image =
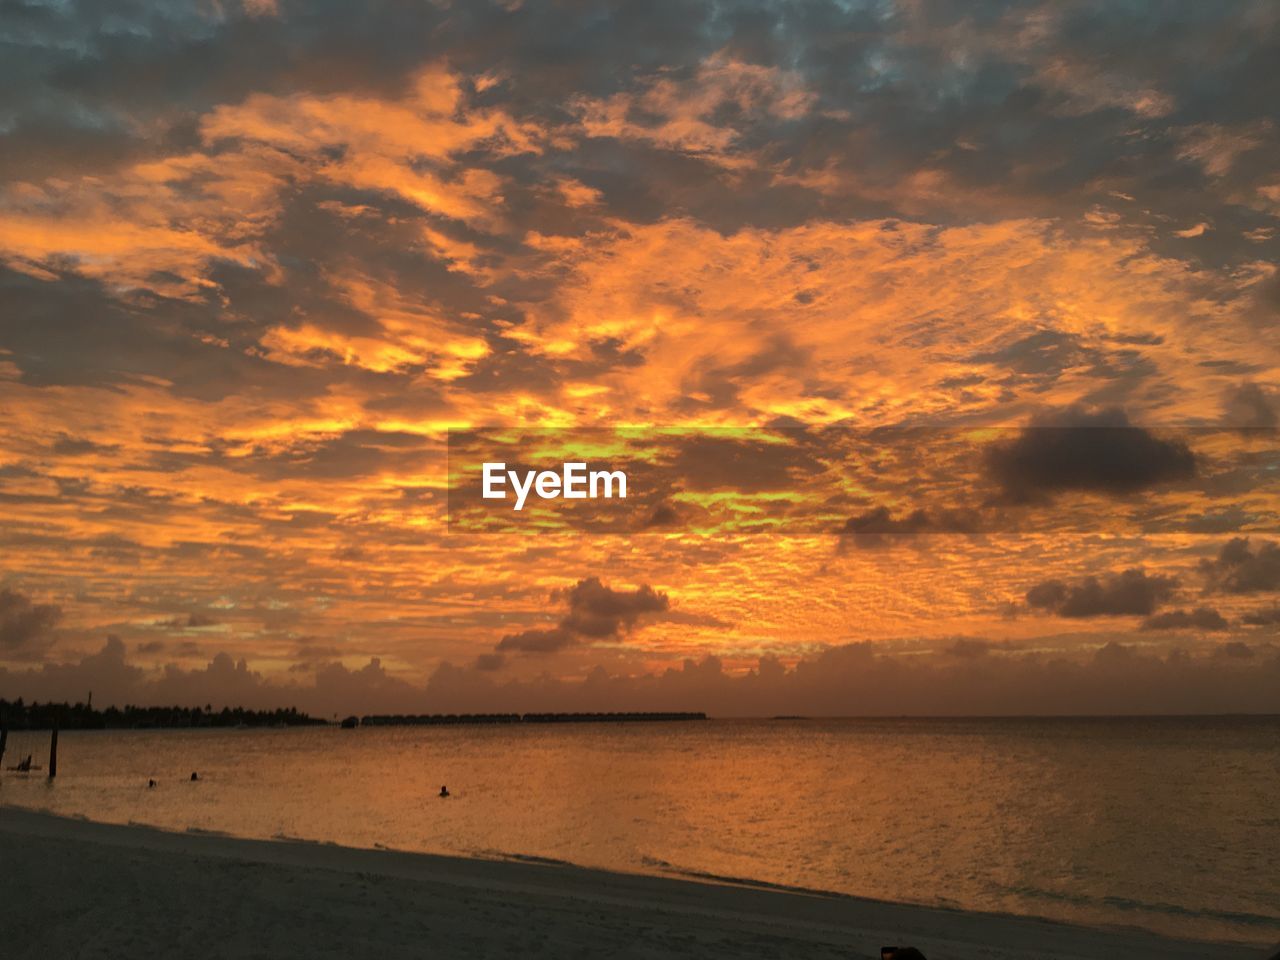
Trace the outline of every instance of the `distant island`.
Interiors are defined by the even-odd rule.
[[[707,714],[700,712],[572,712],[568,713],[523,713],[396,715],[368,715],[358,718],[349,716],[341,725],[348,728],[358,726],[444,725],[461,724],[574,723],[593,722],[638,722],[707,720]]]
[[[44,730],[56,728],[66,730],[180,728],[284,727],[324,725],[326,721],[301,712],[292,707],[272,710],[252,710],[239,707],[225,707],[216,712],[210,704],[203,707],[160,706],[147,707],[127,705],[122,709],[113,706],[99,711],[89,703],[26,703],[20,698],[14,701],[0,700],[0,725],[14,730]]]
[[[308,715],[292,707],[269,710],[252,710],[241,707],[225,707],[215,711],[211,704],[203,707],[159,706],[148,707],[129,705],[98,710],[90,703],[26,703],[19,698],[13,701],[0,699],[0,726],[12,730],[60,730],[283,727],[328,725],[330,721]],[[700,712],[533,712],[527,713],[351,715],[341,722],[341,727],[426,725],[583,723],[594,722],[654,722],[707,720],[707,714]]]

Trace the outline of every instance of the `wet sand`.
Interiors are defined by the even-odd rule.
[[[852,898],[599,871],[539,862],[481,860],[305,843],[262,841],[93,823],[0,806],[0,935],[8,958],[409,958],[780,957],[876,960],[881,944],[914,943],[932,960],[1092,960],[1109,957],[1149,960],[1209,960],[1266,956],[1256,949],[1166,940],[1140,931],[1100,930],[1017,917],[962,912]]]

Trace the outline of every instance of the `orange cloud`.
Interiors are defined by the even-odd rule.
[[[1221,392],[1224,381],[1198,362],[1212,340],[1215,356],[1256,363],[1259,349],[1274,355],[1239,326],[1243,278],[1235,285],[1149,252],[1140,238],[1111,234],[1073,235],[1048,222],[1025,220],[947,228],[898,221],[816,222],[784,230],[744,229],[726,236],[684,219],[647,225],[615,223],[612,235],[581,241],[534,236],[529,239],[567,274],[552,305],[529,304],[529,323],[510,332],[534,351],[555,358],[587,359],[596,344],[609,342],[646,357],[643,368],[617,370],[603,380],[615,394],[642,398],[651,418],[701,389],[707,418],[787,415],[818,422],[850,417],[879,423],[955,411],[957,400],[937,384],[981,369],[980,357],[1010,350],[1035,331],[1047,331],[1108,352],[1119,343],[1136,343],[1152,369],[1132,386],[1134,400],[1159,387],[1146,415],[1177,420],[1193,416]],[[1037,401],[1072,403],[1096,371],[1082,358],[1064,358],[1052,384],[1037,383]],[[965,402],[988,408],[1009,385],[976,385]],[[728,410],[718,411],[706,391],[715,381],[736,388]],[[1177,382],[1176,395],[1163,387]]]
[[[386,194],[409,202],[423,212],[494,230],[501,223],[502,178],[489,170],[456,163],[455,155],[480,148],[497,155],[537,151],[538,131],[497,110],[467,110],[461,80],[441,65],[423,67],[399,99],[303,94],[281,97],[255,93],[240,103],[217,106],[200,120],[203,151],[133,164],[109,176],[10,184],[0,196],[0,258],[33,276],[69,268],[121,290],[145,288],[170,296],[192,297],[214,286],[208,275],[211,263],[222,259],[278,277],[276,264],[262,243],[262,235],[278,218],[284,189],[309,181]],[[475,250],[429,228],[422,239],[450,261],[466,269]]]
[[[813,108],[816,98],[796,72],[743,62],[722,51],[704,60],[689,79],[660,76],[647,82],[642,91],[618,93],[606,98],[579,97],[573,104],[586,136],[645,141],[664,148],[705,156],[728,167],[742,162],[729,155],[741,132],[735,125],[717,122],[714,116],[726,106],[734,106],[746,120],[762,115],[785,120],[802,116]]]

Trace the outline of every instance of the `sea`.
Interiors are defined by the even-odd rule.
[[[631,872],[761,884],[963,909],[1041,917],[1096,926],[1143,928],[1174,937],[1265,945],[1280,940],[1280,718],[971,719],[800,719],[422,727],[64,731],[59,735],[58,778],[0,772],[0,803],[106,822],[261,838],[485,857],[546,860]],[[5,766],[31,754],[47,763],[48,732],[11,731]]]

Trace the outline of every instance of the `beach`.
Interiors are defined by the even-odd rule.
[[[1107,957],[1211,960],[1265,955],[1263,951],[1164,938],[1134,930],[1103,930],[1025,918],[886,903],[859,898],[591,870],[561,864],[442,856],[311,843],[255,840],[97,823],[0,806],[0,860],[5,866],[0,916],[7,958],[186,957],[190,958],[517,957],[737,957],[878,958],[881,945],[911,943],[933,960],[1080,960]]]

